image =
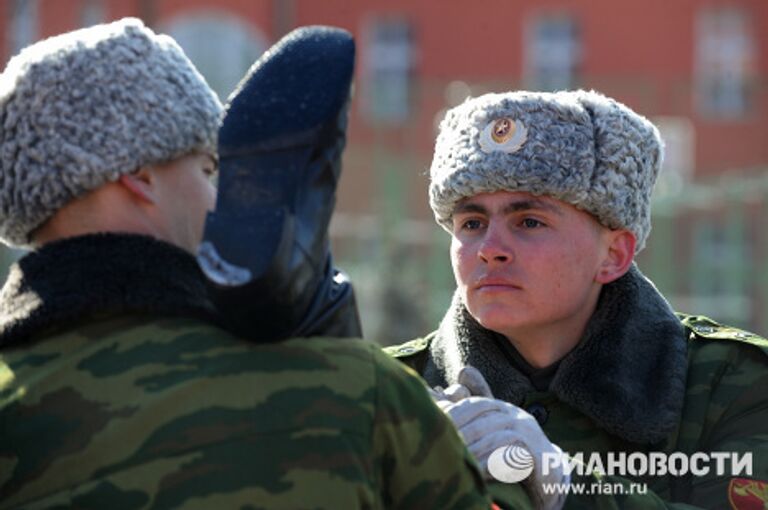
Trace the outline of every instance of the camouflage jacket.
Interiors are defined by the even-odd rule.
[[[536,417],[548,437],[572,456],[586,461],[595,452],[601,462],[586,468],[598,471],[597,477],[573,480],[583,487],[583,494],[570,493],[565,508],[692,508],[682,503],[706,508],[762,508],[768,500],[768,392],[768,341],[753,334],[721,325],[705,317],[674,314],[652,284],[635,267],[626,276],[604,288],[596,310],[579,345],[562,359],[547,391],[536,391],[529,380],[511,363],[500,344],[504,338],[479,326],[456,297],[439,329],[427,337],[385,349],[423,375],[429,385],[453,384],[461,365],[474,365],[482,371],[496,396],[524,408]],[[714,460],[698,467],[709,467],[709,472],[667,474],[651,476],[649,471],[624,472],[613,476],[601,475],[611,456],[615,459],[640,451],[647,457],[679,451],[689,457],[696,453],[727,452],[742,460],[752,454],[752,473],[741,470],[719,474]]]
[[[382,353],[376,344],[350,339],[295,339],[275,344],[248,343],[233,337],[206,320],[214,316],[193,258],[172,246],[139,236],[97,235],[50,244],[18,261],[0,295],[0,508],[291,508],[333,509],[372,508],[488,508],[489,501],[476,467],[449,421],[433,405],[419,377]]]

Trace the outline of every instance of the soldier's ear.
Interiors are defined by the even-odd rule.
[[[612,282],[624,275],[629,270],[634,259],[636,244],[636,236],[630,231],[621,229],[617,230],[607,230],[604,232],[606,244],[606,251],[597,273],[596,280],[598,283],[605,284]]]
[[[118,181],[123,188],[129,192],[130,196],[134,199],[144,203],[156,204],[157,198],[154,188],[154,176],[149,167],[142,167],[133,173],[121,175]]]

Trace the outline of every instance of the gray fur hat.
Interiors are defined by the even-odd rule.
[[[596,92],[579,90],[553,93],[516,92],[484,95],[467,101],[449,111],[441,124],[430,172],[430,203],[437,221],[450,232],[453,210],[460,199],[482,193],[500,191],[523,191],[538,195],[547,195],[571,204],[595,216],[599,222],[610,228],[626,228],[637,236],[637,253],[643,248],[650,229],[650,197],[663,158],[663,144],[657,129],[653,124],[624,105]]]
[[[69,201],[144,165],[165,162],[195,150],[215,154],[217,130],[222,108],[220,101],[174,40],[167,36],[155,34],[138,19],[128,18],[112,23],[94,26],[50,38],[29,46],[11,59],[0,79],[0,239],[8,245],[28,245],[30,233]]]

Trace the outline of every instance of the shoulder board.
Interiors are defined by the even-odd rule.
[[[735,341],[756,346],[768,354],[768,340],[751,332],[737,328],[720,324],[713,320],[705,316],[698,316],[676,313],[682,324],[690,330],[694,335],[694,337],[711,340],[718,340]]]
[[[428,350],[430,342],[435,333],[433,333],[423,338],[419,338],[397,345],[387,346],[383,348],[384,352],[395,358],[407,358],[418,355],[420,353]]]

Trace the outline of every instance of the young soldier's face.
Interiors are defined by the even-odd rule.
[[[459,290],[470,313],[482,326],[511,338],[522,338],[544,330],[567,331],[569,326],[580,327],[591,314],[601,286],[595,279],[608,251],[607,229],[602,226],[589,214],[559,200],[527,193],[503,191],[476,195],[460,202],[454,211],[451,256],[453,268]]]

